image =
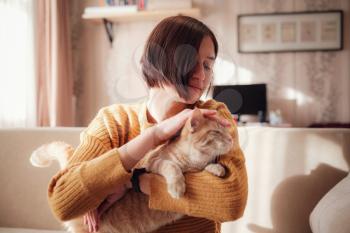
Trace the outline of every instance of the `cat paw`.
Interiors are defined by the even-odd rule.
[[[174,198],[178,199],[182,197],[184,194],[186,189],[184,180],[181,179],[174,182],[168,184],[168,191],[170,195]]]
[[[210,164],[205,167],[205,170],[216,176],[221,177],[225,176],[225,169],[222,165],[218,164]]]

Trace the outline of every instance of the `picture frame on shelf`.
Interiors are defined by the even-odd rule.
[[[282,13],[254,14],[247,14],[239,15],[237,20],[238,36],[238,52],[243,53],[285,52],[308,51],[334,51],[343,49],[343,11],[339,10],[331,11],[304,12]]]

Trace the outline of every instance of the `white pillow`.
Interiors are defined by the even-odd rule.
[[[328,192],[318,203],[312,212],[309,219],[311,228],[313,233],[350,233],[350,174],[349,174]]]

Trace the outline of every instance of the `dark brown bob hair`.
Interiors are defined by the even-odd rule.
[[[152,31],[146,43],[141,60],[143,77],[149,87],[163,87],[163,84],[169,84],[174,86],[181,97],[188,99],[188,82],[190,78],[195,70],[197,64],[199,47],[204,37],[209,36],[214,44],[215,56],[216,58],[218,51],[218,43],[212,31],[204,24],[200,21],[194,18],[186,16],[174,16],[163,19]]]

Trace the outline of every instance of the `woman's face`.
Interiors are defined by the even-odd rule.
[[[179,102],[188,104],[192,104],[199,100],[199,99],[208,86],[213,77],[213,67],[215,60],[215,51],[213,42],[209,36],[205,36],[202,41],[198,53],[198,61],[196,65],[195,70],[193,74],[188,83],[189,87],[188,89],[189,93],[189,98],[187,101],[179,96],[175,88],[171,86],[166,86],[165,89],[170,95],[174,95],[174,98]]]

